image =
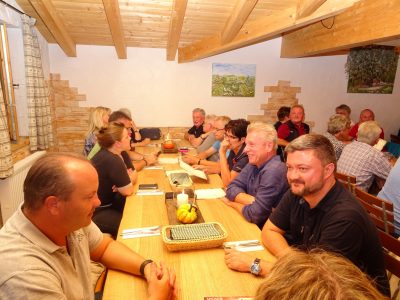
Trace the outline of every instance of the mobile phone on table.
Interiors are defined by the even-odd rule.
[[[139,184],[139,190],[154,190],[158,189],[158,185],[157,183],[153,183],[151,184]]]

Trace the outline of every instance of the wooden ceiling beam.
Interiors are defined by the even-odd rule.
[[[171,15],[169,27],[168,39],[167,44],[167,61],[174,61],[178,47],[186,11],[187,4],[187,0],[174,0]]]
[[[111,34],[117,54],[119,59],[127,59],[127,51],[125,42],[120,11],[119,4],[118,0],[102,0],[104,8],[107,18]]]
[[[245,23],[234,39],[230,42],[223,44],[219,34],[199,41],[187,46],[178,49],[179,54],[178,59],[178,63],[188,62],[219,54],[273,38],[277,37],[284,32],[296,29],[316,22],[338,14],[350,7],[359,0],[332,0],[325,3],[316,11],[310,15],[299,20],[295,19],[297,7],[292,7],[274,14],[249,23]]]
[[[221,40],[223,44],[230,42],[237,34],[244,24],[257,3],[259,0],[237,0],[236,4],[229,18],[225,25],[221,35]]]
[[[326,0],[299,0],[296,13],[296,19],[299,19],[308,16],[318,9]]]
[[[66,28],[66,27],[58,14],[54,6],[50,0],[29,0],[29,2],[35,10],[40,17],[43,22],[67,56],[72,57],[76,57],[76,45]]]
[[[400,36],[400,1],[396,0],[363,0],[333,19],[324,21],[325,28],[322,23],[317,23],[290,33],[284,35],[282,40],[281,57],[289,58],[320,55],[329,52],[343,50],[351,48],[399,38]],[[332,23],[332,28],[328,29]]]

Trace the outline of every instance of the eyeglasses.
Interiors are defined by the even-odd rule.
[[[224,136],[226,139],[238,139],[238,137],[225,133]]]

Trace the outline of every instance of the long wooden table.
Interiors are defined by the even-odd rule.
[[[122,239],[119,235],[118,240],[146,258],[150,258],[157,262],[162,261],[175,269],[177,275],[178,295],[177,299],[193,300],[207,297],[254,296],[258,286],[263,280],[248,273],[242,273],[231,270],[225,265],[223,248],[174,252],[168,251],[163,244],[161,236],[156,236],[128,239]],[[134,194],[127,199],[120,227],[120,234],[123,229],[161,225],[168,225],[168,219],[164,196],[139,196]],[[216,221],[221,223],[228,232],[228,241],[259,239],[261,232],[257,226],[248,222],[234,210],[226,205],[219,199],[211,200],[198,200],[197,203],[205,221]],[[105,285],[103,299],[107,300],[138,299],[147,299],[147,285],[144,279],[121,272],[109,270]],[[164,170],[145,170],[139,172],[135,190],[140,183],[158,183],[160,190],[172,191],[165,174]],[[209,183],[194,183],[194,189],[205,188],[222,187],[222,182],[219,175],[209,175]],[[276,259],[265,250],[252,253],[269,261]],[[166,170],[179,169],[179,165],[164,165]],[[177,156],[170,154],[165,154],[164,156]]]

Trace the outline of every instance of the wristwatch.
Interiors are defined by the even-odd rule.
[[[260,260],[259,258],[255,258],[255,259],[250,268],[251,275],[252,274],[256,276],[258,276],[259,275],[261,271]]]
[[[147,264],[151,263],[154,261],[149,259],[147,260],[145,260],[141,263],[140,268],[139,270],[141,275],[144,276],[144,270]]]

